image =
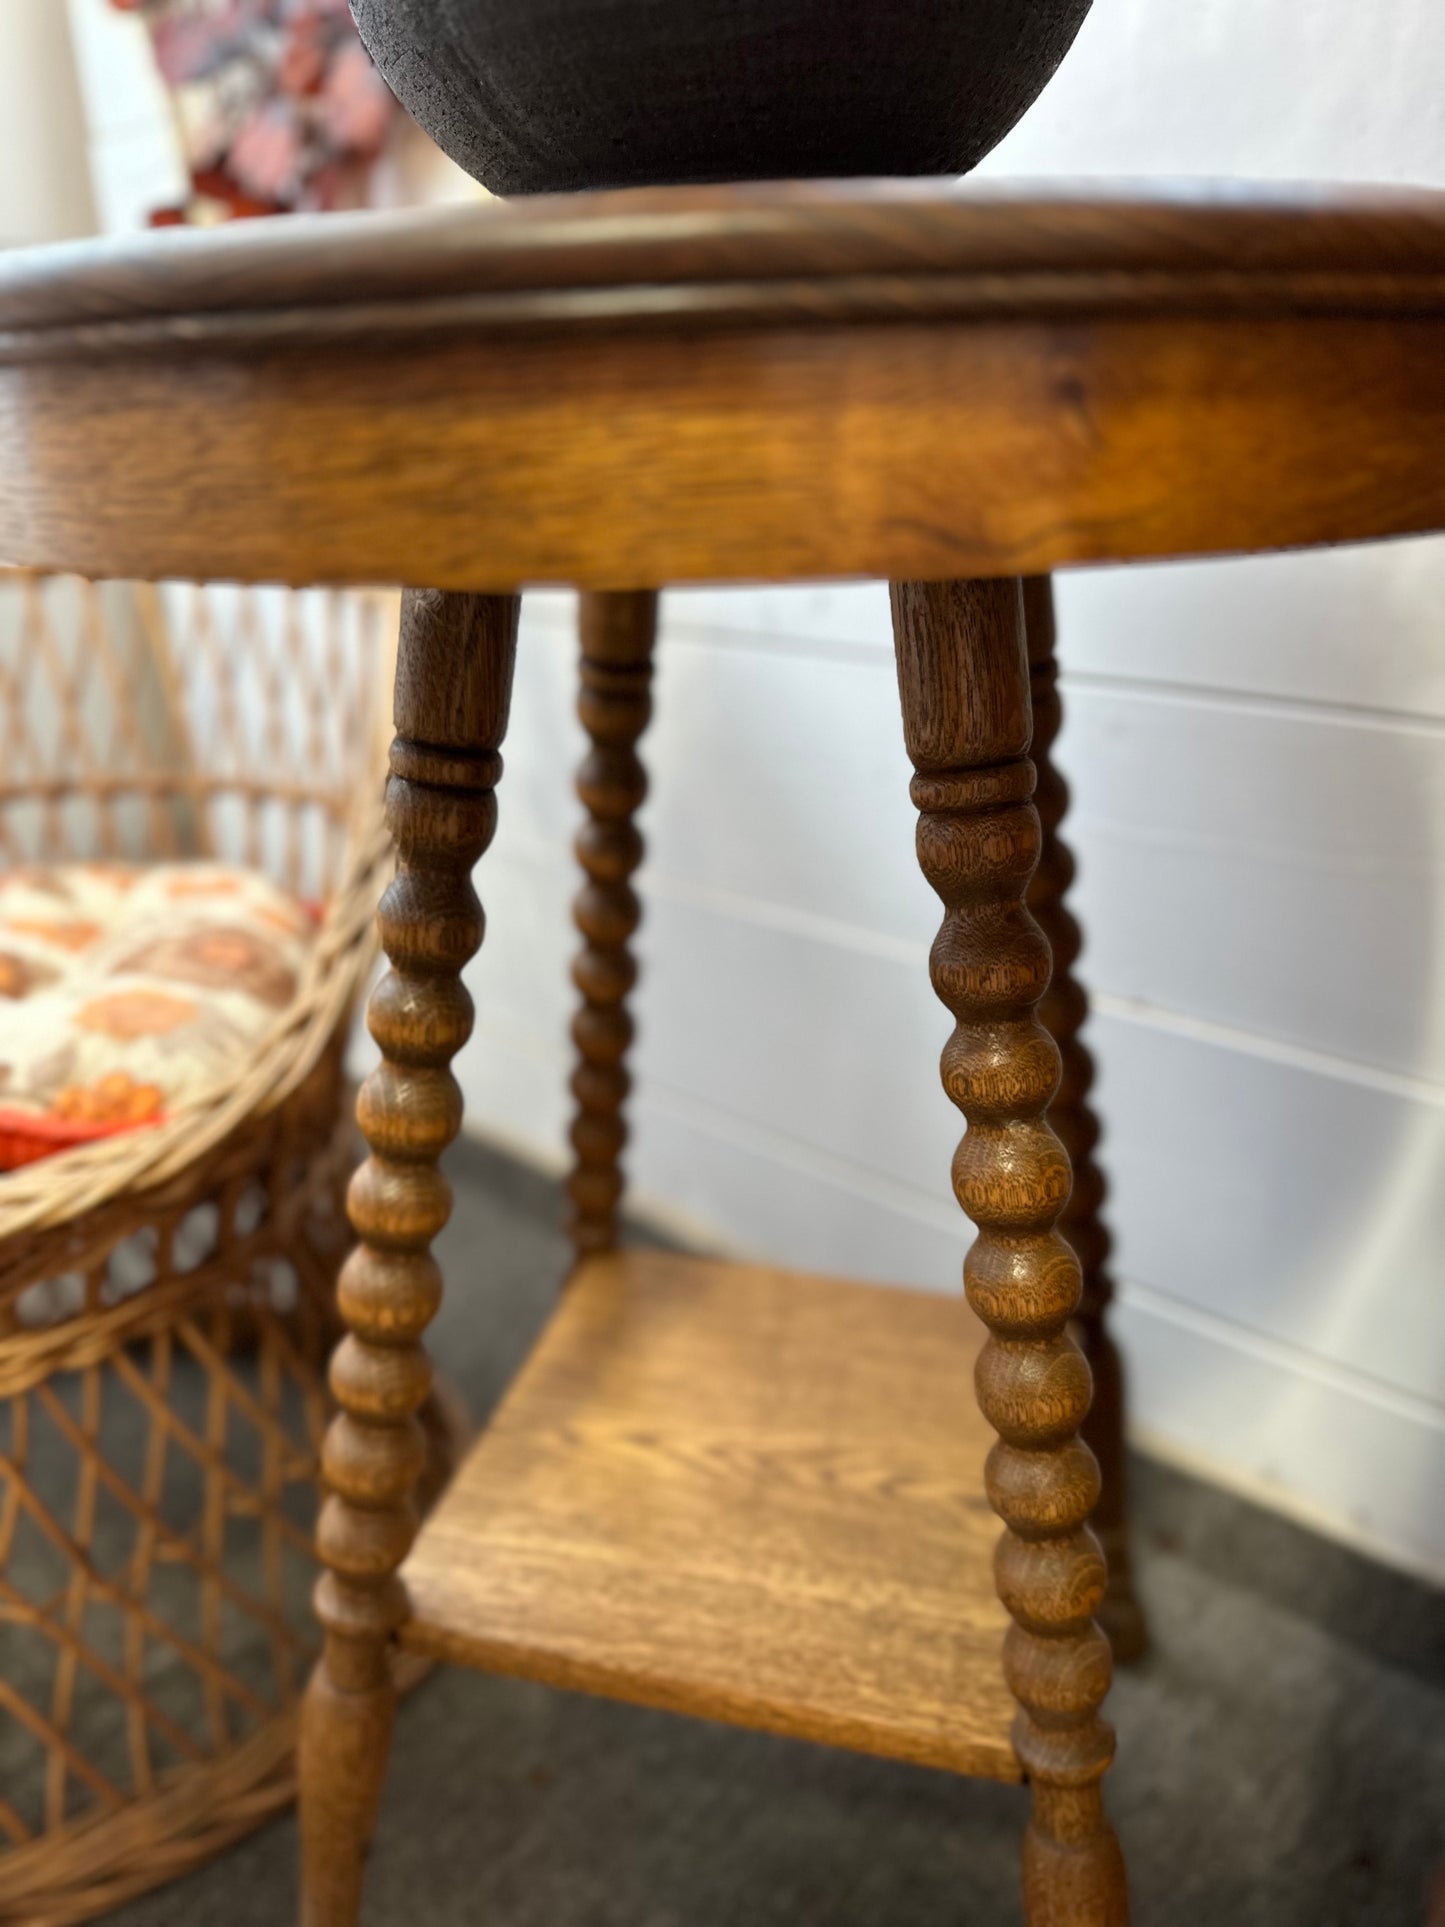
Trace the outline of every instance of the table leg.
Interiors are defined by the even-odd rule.
[[[643,592],[590,594],[582,597],[580,717],[590,744],[577,778],[577,790],[588,816],[575,846],[586,880],[575,901],[574,918],[584,942],[572,972],[583,1001],[572,1026],[578,1059],[571,1086],[577,1106],[571,1130],[574,1164],[568,1187],[571,1206],[569,1226],[577,1260],[615,1248],[624,1183],[622,1157],[628,1135],[624,1109],[631,1085],[626,1060],[635,1032],[628,1004],[638,974],[630,945],[642,914],[631,880],[645,853],[634,819],[647,794],[647,775],[636,748],[652,714],[651,682],[657,615],[657,595]]]
[[[413,1493],[426,1456],[417,1416],[432,1383],[422,1337],[441,1300],[442,1279],[430,1246],[451,1213],[451,1191],[437,1160],[460,1128],[463,1101],[449,1064],[471,1033],[474,1009],[460,974],[481,943],[485,921],[471,882],[474,865],[492,840],[520,608],[517,598],[412,591],[403,604],[387,814],[399,852],[398,875],[383,897],[378,923],[391,968],[372,996],[368,1021],[383,1058],[360,1092],[357,1116],[372,1153],[350,1187],[351,1223],[361,1241],[342,1272],[338,1300],[348,1328],[331,1365],[331,1384],[342,1409],[325,1439],[324,1474],[329,1490],[317,1533],[325,1571],[316,1592],[325,1645],[303,1705],[300,1760],[304,1927],[352,1927],[359,1918],[363,1863],[380,1801],[395,1705],[391,1643],[407,1609],[398,1571],[416,1533]]]
[[[1028,1927],[1124,1927],[1128,1910],[1122,1855],[1102,1807],[1102,1780],[1114,1753],[1114,1732],[1099,1712],[1110,1682],[1111,1649],[1094,1616],[1105,1590],[1105,1558],[1087,1523],[1100,1494],[1097,1463],[1078,1435],[1091,1401],[1089,1367],[1068,1331],[1082,1288],[1078,1259],[1056,1227],[1072,1188],[1068,1155],[1045,1119],[1060,1082],[1059,1049],[1036,1015],[1050,979],[1050,949],[1025,903],[1042,847],[1029,750],[1032,729],[1022,586],[1019,581],[895,584],[891,593],[906,742],[914,766],[920,864],[947,912],[931,956],[934,988],[958,1021],[943,1056],[943,1084],[969,1125],[954,1162],[955,1193],[980,1232],[964,1266],[967,1297],[990,1332],[976,1372],[980,1407],[1000,1437],[988,1460],[988,1496],[1006,1525],[995,1563],[999,1590],[1013,1620],[1003,1651],[1006,1677],[1020,1706],[1014,1741],[1032,1787],[1033,1813],[1023,1852]]]
[[[1090,1099],[1095,1063],[1078,1036],[1089,1012],[1088,995],[1074,973],[1082,945],[1081,930],[1068,905],[1075,860],[1060,831],[1069,807],[1069,789],[1051,757],[1063,720],[1055,650],[1056,633],[1052,586],[1045,576],[1024,581],[1034,725],[1033,752],[1038,778],[1036,801],[1043,828],[1042,857],[1027,899],[1053,953],[1053,981],[1039,1008],[1040,1017],[1061,1048],[1062,1082],[1048,1114],[1050,1123],[1071,1157],[1074,1187],[1058,1226],[1081,1260],[1083,1287],[1076,1328],[1094,1380],[1094,1399],[1082,1433],[1101,1465],[1101,1496],[1092,1523],[1108,1558],[1108,1589],[1099,1616],[1120,1662],[1140,1658],[1148,1646],[1147,1625],[1134,1590],[1128,1523],[1124,1372],[1106,1317],[1115,1290],[1108,1266],[1111,1239],[1101,1213],[1108,1187],[1095,1155],[1101,1131]]]

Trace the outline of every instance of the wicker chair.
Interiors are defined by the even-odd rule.
[[[372,960],[374,910],[391,858],[381,819],[376,694],[387,687],[385,597],[104,584],[0,573],[0,867],[45,860],[218,858],[255,867],[325,907],[300,991],[237,1077],[155,1124],[0,1175],[0,1919],[62,1924],[99,1914],[206,1857],[291,1797],[294,1708],[314,1644],[309,1599],[317,1448],[327,1414],[324,1366],[335,1335],[334,1282],[347,1239],[342,1193],[355,1157],[343,1055],[351,1014]]]

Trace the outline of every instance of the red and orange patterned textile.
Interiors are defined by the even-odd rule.
[[[295,997],[317,925],[309,908],[256,872],[212,863],[174,863],[140,867],[111,863],[35,865],[0,874],[0,1170],[9,1170],[95,1139],[161,1122],[183,1104],[240,1075],[253,1051]]]

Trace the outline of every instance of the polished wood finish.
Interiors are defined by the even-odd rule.
[[[570,1132],[575,1161],[569,1181],[570,1231],[577,1258],[612,1249],[617,1241],[618,1211],[624,1188],[622,1157],[628,1135],[624,1109],[631,1085],[626,1060],[635,1032],[628,1001],[637,981],[637,966],[630,945],[642,915],[630,880],[643,859],[643,843],[634,819],[647,794],[647,775],[636,747],[652,715],[652,664],[657,622],[656,593],[584,595],[581,608],[581,684],[577,709],[590,743],[576,786],[587,816],[575,849],[587,880],[575,901],[574,918],[584,942],[572,974],[583,1001],[572,1026],[578,1061],[571,1083],[577,1108]]]
[[[432,1382],[421,1338],[439,1304],[443,1280],[429,1247],[450,1216],[451,1192],[436,1163],[460,1127],[463,1101],[449,1064],[471,1033],[474,1007],[459,974],[480,945],[485,926],[470,874],[493,837],[520,605],[512,598],[409,591],[403,604],[387,814],[399,853],[398,874],[381,901],[380,933],[391,968],[372,996],[368,1021],[383,1058],[361,1089],[357,1115],[372,1153],[350,1186],[350,1216],[361,1243],[343,1268],[337,1297],[349,1330],[333,1358],[330,1383],[341,1408],[326,1437],[322,1466],[329,1491],[318,1526],[318,1549],[326,1568],[315,1597],[326,1643],[304,1703],[300,1755],[305,1927],[351,1927],[359,1915],[361,1870],[380,1796],[395,1704],[391,1644],[407,1610],[397,1573],[416,1533],[414,1491],[426,1457],[418,1415]]]
[[[1060,1052],[1037,1015],[1050,981],[1050,949],[1026,904],[1042,841],[1029,748],[1032,726],[1022,584],[1008,581],[894,584],[892,594],[905,739],[915,770],[919,863],[946,908],[932,957],[933,987],[957,1020],[942,1063],[945,1090],[968,1120],[952,1173],[958,1200],[979,1231],[963,1267],[968,1300],[990,1332],[975,1375],[980,1407],[999,1437],[988,1458],[988,1496],[1006,1525],[995,1563],[999,1591],[1014,1620],[1004,1648],[1005,1675],[1021,1706],[1014,1741],[1034,1794],[1024,1857],[1025,1902],[1030,1927],[1119,1927],[1128,1918],[1123,1862],[1102,1806],[1101,1782],[1114,1752],[1114,1735],[1099,1711],[1110,1681],[1111,1648],[1094,1618],[1106,1590],[1104,1557],[1087,1523],[1099,1497],[1098,1465],[1078,1435],[1091,1404],[1089,1367],[1067,1329],[1081,1297],[1080,1262],[1057,1228],[1071,1190],[1068,1154],[1045,1118],[1060,1086]]]
[[[989,1577],[995,1524],[982,1491],[988,1432],[965,1393],[982,1334],[960,1300],[636,1250],[586,1261],[499,1414],[425,1527],[403,1571],[412,1611],[401,1636],[409,1650],[664,1708],[1004,1780],[1020,1774],[1009,1735],[1013,1709],[997,1658],[1007,1622]]]
[[[586,333],[660,317],[809,321],[821,307],[834,319],[875,320],[909,305],[934,317],[1096,312],[1393,313],[1436,311],[1445,285],[1445,194],[1433,189],[1291,187],[1282,183],[1064,184],[883,179],[624,191],[474,205],[263,220],[221,229],[131,236],[13,252],[0,261],[0,356],[90,355],[107,348],[152,346],[168,354],[237,344],[256,348],[309,339],[329,343],[376,330],[438,334],[447,327],[531,331],[545,321]]]
[[[523,579],[625,589],[640,582],[862,575],[920,578],[1041,571],[1063,563],[1355,539],[1433,528],[1445,521],[1445,195],[1121,197],[853,185],[654,193],[495,209],[57,251],[0,263],[0,554],[107,574],[224,574],[262,580],[424,580],[442,587],[508,589]]]
[[[1108,1589],[1098,1615],[1119,1661],[1140,1658],[1148,1644],[1144,1617],[1134,1590],[1128,1528],[1127,1465],[1124,1440],[1125,1392],[1122,1362],[1109,1330],[1107,1313],[1115,1291],[1107,1265],[1112,1241],[1101,1214],[1107,1186],[1096,1155],[1101,1129],[1090,1100],[1095,1062],[1078,1035],[1089,1014],[1089,998],[1075,971],[1084,940],[1067,902],[1076,864],[1062,833],[1070,792],[1051,755],[1064,719],[1056,654],[1056,623],[1052,583],[1038,576],[1023,583],[1033,719],[1032,755],[1037,774],[1036,804],[1042,825],[1041,858],[1026,900],[1052,950],[1053,975],[1038,1014],[1061,1050],[1062,1078],[1047,1119],[1070,1157],[1073,1188],[1058,1225],[1080,1260],[1083,1290],[1075,1326],[1093,1378],[1093,1403],[1082,1433],[1101,1466],[1101,1494],[1092,1522],[1108,1562]]]

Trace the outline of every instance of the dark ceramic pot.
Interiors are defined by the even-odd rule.
[[[350,0],[362,36],[400,100],[451,156],[492,190],[507,195],[643,184],[964,172],[977,163],[1029,107],[1068,50],[1092,0]]]

